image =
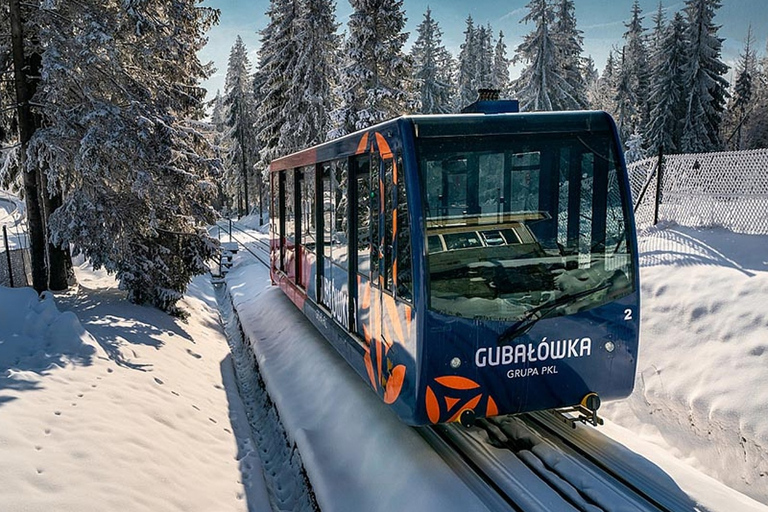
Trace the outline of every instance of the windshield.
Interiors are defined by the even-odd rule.
[[[600,305],[633,291],[632,259],[627,241],[627,219],[617,172],[618,162],[610,132],[581,134],[551,134],[425,138],[419,141],[420,176],[426,195],[426,224],[431,310],[460,317],[516,321],[526,318],[526,313],[545,304],[554,303],[558,306],[548,316],[568,314]],[[575,299],[558,301],[564,295]]]

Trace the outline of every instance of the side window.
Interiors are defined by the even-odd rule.
[[[369,155],[365,154],[356,158],[357,180],[357,244],[358,272],[366,277],[370,277],[371,233],[371,201],[370,166]]]
[[[332,235],[333,245],[332,256],[334,263],[347,270],[348,264],[349,223],[347,218],[348,204],[347,184],[348,180],[348,164],[347,160],[339,160],[332,163],[333,214],[334,224],[334,229]]]
[[[301,221],[301,242],[306,251],[313,252],[316,250],[316,225],[315,221],[316,217],[315,206],[315,169],[312,165],[301,169],[300,201]]]
[[[293,248],[295,241],[295,227],[294,180],[294,175],[295,173],[293,169],[289,169],[285,171],[285,217],[285,235],[288,246]]]
[[[295,279],[294,270],[291,266],[295,261],[295,210],[294,169],[289,169],[285,171],[283,195],[284,207],[284,224],[285,242],[283,268],[289,276]]]
[[[396,284],[396,293],[398,298],[411,302],[413,298],[412,265],[411,258],[411,236],[405,180],[402,157],[398,153],[395,164],[395,170],[397,198],[396,237],[396,258],[394,269]]]
[[[371,199],[371,251],[370,256],[371,280],[377,283],[379,277],[380,251],[382,243],[380,238],[379,219],[379,212],[381,208],[381,186],[379,177],[380,163],[380,157],[375,152],[371,156],[370,176],[371,180],[371,191],[370,195]]]
[[[324,248],[323,255],[328,263],[332,260],[333,241],[333,232],[335,227],[334,210],[333,212],[334,202],[334,195],[332,179],[332,173],[330,164],[326,163],[322,165],[322,193],[323,247]]]
[[[383,252],[384,258],[383,267],[381,271],[384,276],[384,288],[390,291],[393,291],[394,242],[393,238],[394,228],[394,163],[392,158],[388,158],[384,160],[383,170],[384,172],[383,180],[384,206],[384,229]]]

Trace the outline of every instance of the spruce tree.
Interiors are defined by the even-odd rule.
[[[464,32],[464,42],[461,46],[458,58],[458,65],[457,82],[458,86],[455,104],[455,110],[459,111],[463,108],[476,100],[479,82],[478,81],[477,70],[479,57],[478,54],[478,33],[471,15],[466,20],[466,28]]]
[[[530,21],[535,24],[534,30],[524,37],[524,42],[517,47],[513,62],[522,62],[527,63],[518,79],[514,83],[513,87],[520,102],[520,107],[523,111],[579,109],[584,101],[569,83],[564,75],[560,54],[550,30],[555,18],[548,0],[531,0],[526,7],[530,11],[521,21],[526,23]]]
[[[28,153],[36,166],[46,169],[49,185],[64,190],[63,204],[49,218],[52,239],[57,245],[72,244],[76,253],[83,253],[97,269],[102,267],[117,274],[121,289],[127,290],[130,301],[151,304],[170,312],[182,314],[176,306],[192,276],[208,271],[206,261],[213,256],[217,245],[204,228],[215,218],[209,205],[214,169],[213,151],[202,128],[204,91],[198,82],[210,75],[211,67],[200,62],[196,54],[205,43],[205,32],[217,19],[217,11],[198,7],[191,0],[126,0],[120,3],[84,2],[50,2],[40,37],[43,46],[41,84],[35,101],[45,106],[46,125],[35,133]]]
[[[736,150],[744,149],[743,141],[743,125],[752,112],[754,96],[754,81],[757,74],[757,58],[753,48],[754,42],[750,23],[743,51],[740,55],[736,67],[736,78],[732,95],[729,101],[724,122],[724,135],[729,147]]]
[[[682,151],[691,153],[722,150],[723,146],[720,130],[726,100],[728,84],[724,77],[729,68],[720,59],[723,40],[717,36],[718,26],[713,23],[715,12],[721,5],[719,0],[686,0],[685,12],[687,24],[686,39],[688,43],[687,54],[689,58],[684,74],[686,111],[682,140]]]
[[[408,57],[402,52],[409,33],[403,32],[406,20],[403,9],[403,0],[349,0],[354,10],[348,22],[348,37],[346,43],[346,60],[343,65],[340,87],[340,106],[332,113],[333,129],[332,136],[338,136],[368,127],[407,112],[409,107],[409,82],[411,74],[411,67]]]
[[[417,28],[418,37],[414,44],[410,54],[413,64],[414,80],[420,106],[419,112],[425,114],[443,114],[452,112],[452,86],[451,82],[452,58],[442,42],[442,32],[437,21],[432,18],[431,10],[427,9],[423,20]]]
[[[645,30],[642,24],[643,18],[638,0],[635,0],[632,7],[632,17],[626,25],[627,30],[624,34],[625,44],[622,51],[622,56],[619,76],[617,82],[617,108],[619,115],[617,121],[622,140],[626,141],[631,134],[643,131],[649,117],[648,102],[649,79],[648,64]]]
[[[303,0],[300,4],[299,16],[296,22],[296,46],[297,50],[296,65],[291,76],[284,111],[287,122],[281,132],[280,145],[287,153],[324,142],[330,129],[329,115],[333,108],[333,90],[338,82],[338,55],[340,39],[337,33],[338,25],[335,20],[334,5],[330,0]]]
[[[489,24],[488,26],[478,28],[476,37],[477,51],[477,57],[475,74],[477,78],[477,88],[492,88],[494,79],[493,72],[493,59],[494,55],[492,30]]]
[[[768,44],[767,42],[764,56],[759,60],[755,70],[755,77],[753,81],[752,107],[749,114],[743,124],[742,129],[743,145],[745,149],[768,148]]]
[[[285,107],[289,102],[290,89],[298,66],[298,19],[300,14],[299,0],[271,0],[268,12],[269,22],[261,32],[261,46],[259,50],[259,67],[254,79],[256,88],[255,93],[258,99],[257,118],[257,137],[260,155],[259,169],[266,169],[271,161],[290,152],[292,148],[286,147],[286,139],[285,130],[289,129],[288,113]]]
[[[494,51],[493,66],[493,74],[492,87],[500,91],[502,97],[506,97],[510,95],[510,88],[511,82],[509,72],[510,60],[507,56],[507,47],[504,38],[504,34],[500,30]]]
[[[239,215],[246,215],[250,212],[251,198],[249,191],[253,166],[256,162],[257,152],[254,124],[256,120],[256,106],[251,74],[251,64],[247,54],[247,50],[239,34],[230,52],[226,77],[224,103],[224,122],[227,128],[225,137],[228,148],[226,162],[225,181],[236,184]]]
[[[680,151],[685,110],[685,90],[682,75],[689,57],[686,52],[685,29],[685,21],[680,13],[676,13],[668,26],[664,29],[657,52],[652,59],[654,63],[652,70],[653,82],[649,98],[651,108],[650,119],[646,133],[646,144],[650,152],[655,155],[661,150],[666,154]]]
[[[573,96],[577,103],[570,108],[587,108],[587,87],[584,70],[584,65],[582,56],[583,50],[583,41],[582,32],[576,28],[575,8],[573,0],[558,0],[556,5],[555,22],[552,32],[559,56],[560,65],[562,69],[561,73],[573,91]]]
[[[612,48],[609,52],[603,71],[597,80],[594,88],[590,94],[589,99],[592,108],[605,111],[609,113],[616,119],[616,101],[615,103],[617,79],[619,71],[615,56],[617,51],[616,48]]]

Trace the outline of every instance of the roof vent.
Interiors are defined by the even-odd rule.
[[[488,114],[515,113],[519,112],[519,104],[518,100],[500,100],[500,90],[496,89],[478,89],[478,99],[474,102],[462,109],[460,113],[479,113]]]

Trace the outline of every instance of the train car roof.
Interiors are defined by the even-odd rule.
[[[431,115],[411,115],[398,117],[301,151],[274,160],[270,165],[270,171],[284,170],[363,153],[365,148],[361,149],[360,142],[366,133],[377,132],[386,135],[399,125],[408,123],[413,126],[416,139],[476,135],[491,135],[578,132],[583,133],[612,131],[615,125],[609,114],[602,111],[561,111],[559,112],[536,112],[485,114],[480,113]]]

